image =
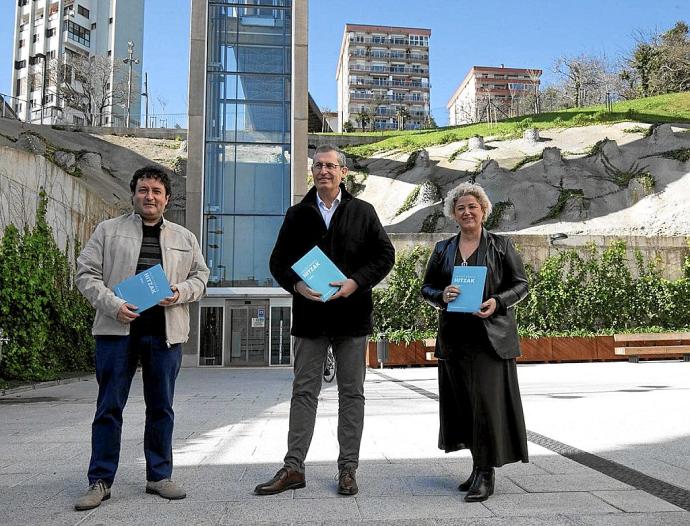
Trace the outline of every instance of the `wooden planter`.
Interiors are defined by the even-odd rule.
[[[558,362],[585,361],[592,361],[596,359],[596,341],[594,337],[552,337],[552,360]]]
[[[552,360],[552,337],[539,337],[537,338],[520,338],[521,356],[517,358],[517,362],[548,362]]]
[[[427,359],[427,352],[433,352],[433,346],[428,348],[427,341],[414,341],[409,344],[388,342],[388,359],[384,362],[383,366],[406,366],[433,365],[437,363],[437,359]],[[379,367],[380,365],[377,358],[376,341],[369,341],[366,357],[368,367]]]
[[[614,343],[613,336],[596,336],[594,337],[556,337],[520,338],[521,356],[516,359],[518,363],[580,362],[587,361],[614,361],[627,360],[626,356],[618,356],[614,354]],[[383,366],[408,366],[433,365],[437,363],[436,359],[427,359],[433,351],[433,340],[415,341],[408,345],[402,343],[398,344],[388,343],[388,358]],[[379,367],[376,350],[376,341],[370,341],[367,352],[367,367]]]

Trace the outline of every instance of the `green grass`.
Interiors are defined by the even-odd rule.
[[[530,163],[538,161],[543,159],[543,151],[542,153],[526,156],[522,159],[516,163],[517,164],[510,169],[513,173],[514,172],[526,165]]]
[[[519,137],[524,129],[526,119],[530,126],[542,129],[561,127],[565,128],[598,124],[628,121],[649,123],[682,122],[690,122],[690,91],[614,103],[612,113],[606,113],[604,105],[597,105],[584,108],[576,108],[507,119],[492,125],[480,123],[455,127],[448,127],[429,130],[378,132],[370,133],[382,136],[382,140],[375,143],[345,148],[348,154],[367,158],[376,153],[394,150],[410,151],[467,139],[474,135],[504,139]]]

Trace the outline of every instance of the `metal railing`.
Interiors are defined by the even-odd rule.
[[[17,98],[0,92],[0,117],[12,119],[19,120],[19,118],[12,105],[10,101],[18,101],[23,103],[27,103],[27,101],[22,99]]]
[[[432,84],[424,84],[420,82],[410,81],[385,80],[369,78],[367,79],[358,78],[356,79],[350,79],[349,84],[351,86],[362,86],[366,85],[388,87],[416,88],[425,89],[429,89]]]
[[[398,53],[386,52],[366,51],[355,49],[350,49],[349,55],[355,57],[367,57],[383,59],[428,62],[429,58],[428,54],[416,54]]]
[[[403,38],[396,38],[390,37],[386,38],[380,37],[361,37],[353,36],[348,40],[352,43],[379,44],[382,45],[405,45],[421,47],[428,47],[428,41],[413,41]]]
[[[401,102],[410,102],[423,103],[428,101],[421,97],[416,97],[408,95],[401,97],[393,95],[375,95],[372,93],[359,93],[354,92],[350,93],[350,100],[373,100],[379,98],[384,101]]]
[[[362,71],[365,72],[380,73],[403,74],[425,76],[429,76],[429,69],[423,68],[396,67],[374,66],[365,66],[354,64],[350,65],[350,72],[358,72]]]

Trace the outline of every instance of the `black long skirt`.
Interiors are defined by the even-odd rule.
[[[474,464],[481,467],[497,467],[517,461],[528,462],[527,440],[515,359],[501,359],[488,344],[464,350],[450,359],[438,361],[440,422],[439,448],[448,452],[470,448]]]

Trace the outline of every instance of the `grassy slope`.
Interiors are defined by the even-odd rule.
[[[411,132],[390,132],[389,136],[376,143],[346,148],[349,154],[361,157],[369,157],[377,152],[394,150],[411,151],[466,139],[474,135],[489,136],[500,138],[519,137],[526,126],[539,128],[572,127],[626,121],[632,121],[648,123],[671,122],[690,122],[690,91],[614,103],[612,113],[607,113],[603,105],[557,111],[508,119],[492,125],[484,123]]]

